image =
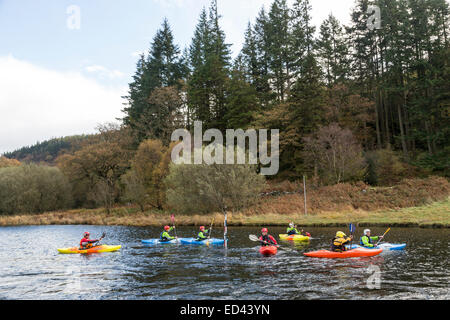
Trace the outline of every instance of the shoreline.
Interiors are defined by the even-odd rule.
[[[277,214],[273,213],[263,214],[228,213],[228,226],[285,226],[291,221],[302,227],[341,227],[353,223],[361,227],[409,227],[432,228],[450,228],[450,197],[445,200],[418,207],[401,208],[396,210],[391,209],[371,211],[355,210],[336,212],[324,212],[312,213],[306,216],[302,213],[284,214]],[[117,226],[131,226],[140,227],[155,226],[159,227],[165,224],[171,224],[169,212],[140,212],[136,208],[122,207],[113,209],[109,215],[102,209],[88,210],[84,209],[28,215],[0,216],[0,227],[15,226],[62,225],[94,225]],[[175,214],[175,221],[177,226],[188,226],[209,225],[214,217],[215,219],[214,226],[219,227],[223,225],[223,214],[191,215]]]

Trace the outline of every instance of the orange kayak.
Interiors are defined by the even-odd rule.
[[[122,247],[120,245],[116,246],[100,245],[84,250],[80,250],[79,247],[68,248],[58,249],[59,253],[66,254],[87,254],[94,253],[113,252],[118,250]]]
[[[345,258],[364,257],[368,257],[375,256],[379,254],[384,250],[382,249],[372,249],[356,248],[358,249],[354,249],[342,252],[334,252],[326,250],[322,250],[305,253],[304,254],[305,256],[319,258]]]
[[[267,256],[276,255],[277,253],[277,247],[275,246],[261,246],[259,250],[259,251],[262,255]]]

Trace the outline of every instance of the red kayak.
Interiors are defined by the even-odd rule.
[[[259,251],[262,255],[267,256],[276,255],[277,253],[277,247],[275,246],[261,246],[259,250]]]
[[[345,258],[364,257],[368,257],[375,256],[379,254],[384,250],[382,249],[372,249],[356,248],[358,249],[354,249],[342,252],[334,252],[326,250],[322,250],[305,253],[304,254],[305,256],[319,258]]]

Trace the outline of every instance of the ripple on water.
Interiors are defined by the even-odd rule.
[[[315,237],[309,244],[280,243],[282,247],[276,256],[262,258],[255,243],[248,240],[248,234],[254,233],[255,228],[238,227],[229,229],[230,238],[228,251],[221,247],[171,245],[143,247],[140,240],[157,237],[161,231],[157,228],[111,227],[93,226],[42,226],[38,227],[14,227],[0,228],[0,236],[10,241],[8,247],[0,251],[0,272],[2,279],[0,286],[0,299],[286,299],[449,299],[449,289],[450,277],[448,273],[449,233],[447,229],[427,230],[425,238],[421,229],[392,229],[388,236],[389,241],[395,243],[407,242],[407,249],[403,251],[386,251],[377,257],[348,259],[320,259],[305,257],[304,252],[330,247],[329,242],[336,230],[332,228],[313,228],[309,230]],[[75,245],[87,229],[95,236],[106,230],[107,236],[104,242],[108,244],[123,244],[120,252],[91,255],[62,255],[57,253],[57,247],[69,247]],[[368,267],[379,267],[381,279],[380,289],[368,289],[367,282],[372,274]],[[193,233],[192,228],[178,228],[178,234],[188,236]],[[272,234],[282,233],[283,228],[270,228]],[[385,230],[373,228],[374,233],[381,233]]]

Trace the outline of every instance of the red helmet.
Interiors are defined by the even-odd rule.
[[[83,236],[90,236],[90,233],[88,232],[84,232]]]
[[[266,232],[267,234],[268,230],[267,228],[262,228],[261,233],[262,233]]]
[[[170,228],[170,226],[166,225],[164,228],[165,231],[168,231]]]
[[[205,229],[205,227],[204,226],[200,226],[200,231],[204,231]]]

